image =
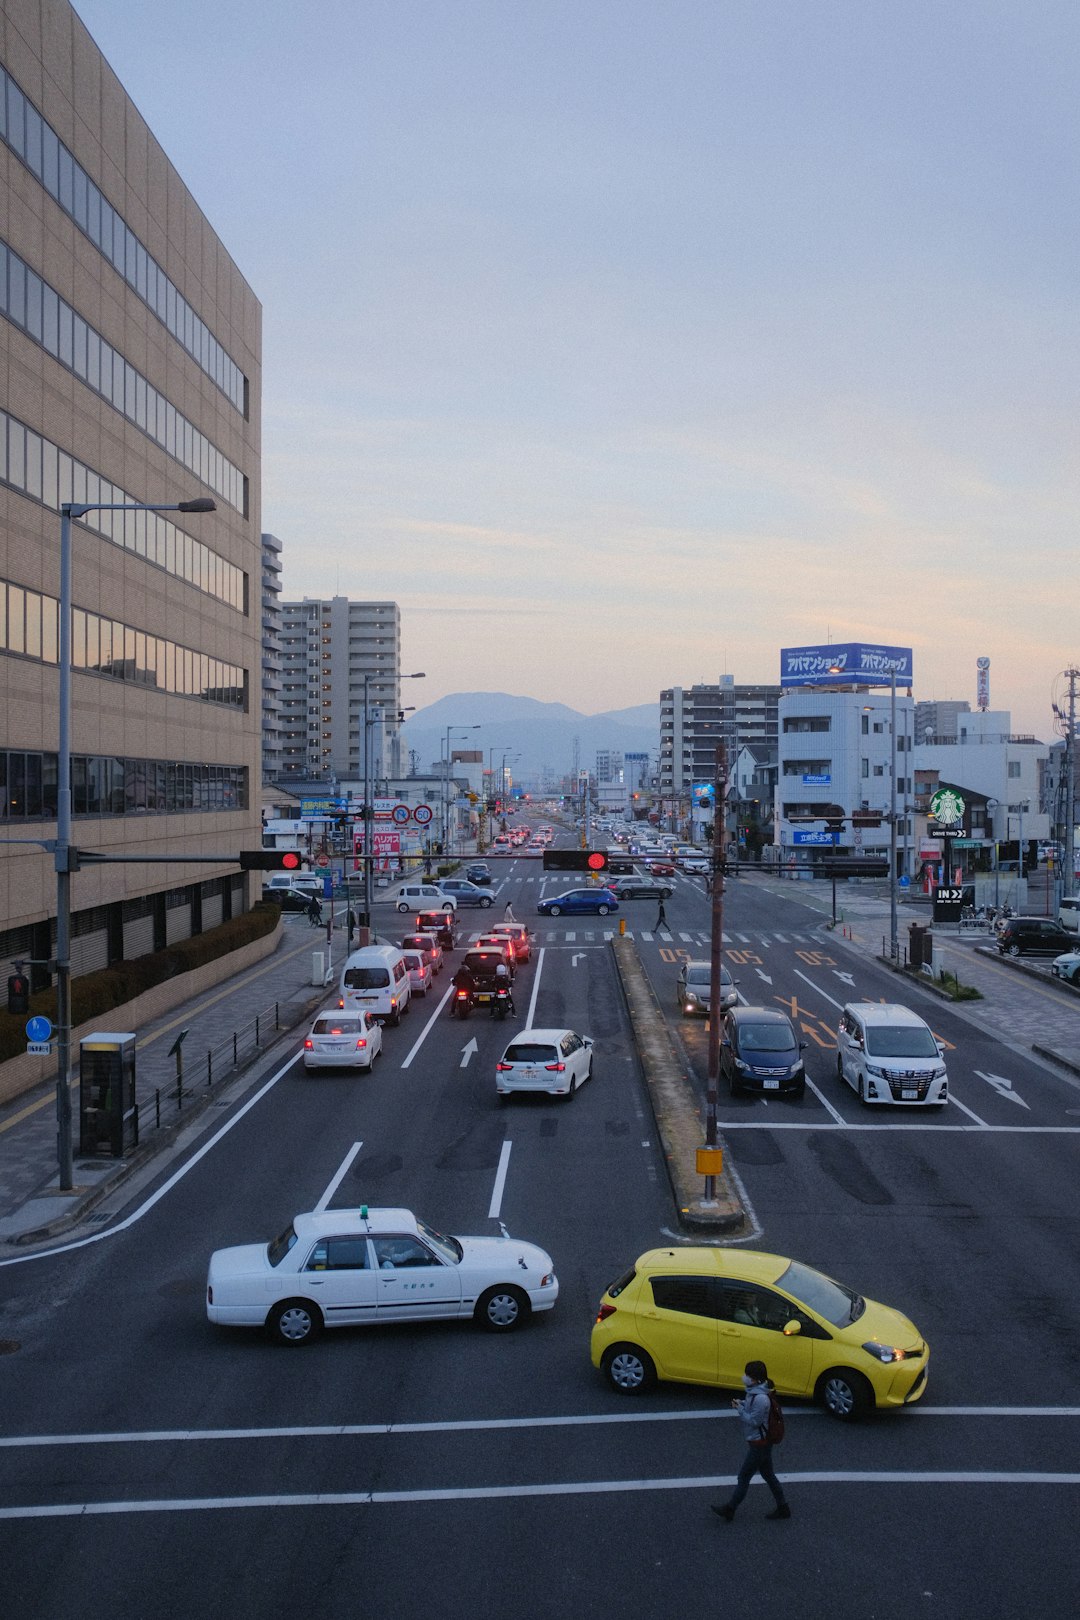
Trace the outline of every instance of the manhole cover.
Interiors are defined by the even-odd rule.
[[[9,1354],[17,1352],[21,1347],[21,1342],[13,1339],[0,1339],[0,1354]]]

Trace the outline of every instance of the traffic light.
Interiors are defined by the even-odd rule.
[[[27,975],[20,973],[9,975],[7,983],[8,991],[8,1011],[12,1014],[26,1014],[29,1010],[30,981]]]
[[[241,870],[273,870],[296,871],[301,867],[301,855],[295,851],[266,850],[242,851],[239,856],[239,863]]]
[[[588,871],[596,873],[607,871],[609,864],[609,856],[604,852],[581,849],[558,850],[546,849],[543,856],[543,870],[554,871]]]

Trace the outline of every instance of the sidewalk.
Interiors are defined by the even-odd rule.
[[[329,988],[312,984],[313,952],[326,951],[326,930],[313,930],[303,914],[285,915],[279,948],[262,962],[139,1029],[136,1049],[139,1144],[125,1159],[79,1157],[79,1091],[77,1081],[72,1086],[74,1189],[62,1193],[58,1186],[56,1092],[53,1081],[24,1094],[0,1112],[0,1252],[19,1253],[18,1241],[45,1229],[51,1237],[85,1215],[118,1181],[171,1143],[178,1128],[190,1123],[212,1097],[276,1043],[300,1030],[314,1010],[328,999]],[[335,976],[347,952],[343,916],[335,929],[332,952]],[[169,1052],[181,1031],[187,1031],[183,1044],[183,1086],[177,1108],[177,1060]],[[102,1018],[102,1028],[116,1027],[115,1014]]]
[[[982,1001],[948,1002],[954,1011],[980,1029],[996,1033],[1007,1047],[1055,1061],[1071,1072],[1080,1074],[1080,994],[1039,971],[1032,958],[1014,959],[997,956],[991,933],[961,934],[938,927],[932,930],[934,968],[954,972],[962,983],[980,990]],[[837,928],[830,936],[836,945],[879,958],[888,952],[890,917],[889,897],[860,886],[837,886]],[[780,897],[798,899],[822,914],[823,923],[831,918],[831,886],[827,883],[783,881],[754,873],[749,877]],[[930,907],[901,903],[898,913],[898,934],[902,961],[908,952],[909,923],[931,924]],[[907,983],[920,983],[898,975],[897,999],[904,1000]]]

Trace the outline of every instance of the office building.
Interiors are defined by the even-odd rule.
[[[265,785],[275,783],[282,770],[282,706],[283,692],[282,623],[280,597],[282,565],[281,561],[282,543],[274,536],[265,532],[261,537],[262,553],[261,588],[262,678],[262,780]]]
[[[61,504],[130,505],[213,498],[217,510],[207,514],[90,511],[72,522],[72,803],[75,846],[115,856],[195,856],[260,847],[261,631],[259,609],[261,314],[259,303],[138,111],[66,0],[0,0],[0,669],[4,714],[0,753],[4,838],[47,839],[55,836],[58,780]],[[72,876],[72,968],[76,975],[205,930],[249,904],[250,880],[221,863],[181,865],[101,864]],[[55,952],[56,881],[51,855],[30,844],[0,847],[0,960],[33,959],[39,985]]]
[[[662,800],[688,803],[694,783],[710,783],[715,779],[717,745],[724,742],[729,772],[741,748],[751,747],[764,757],[775,757],[777,746],[777,710],[781,686],[736,684],[732,675],[723,675],[715,685],[698,684],[687,689],[678,686],[660,692],[661,722],[659,790]]]
[[[331,782],[364,777],[362,745],[365,687],[372,742],[371,777],[400,776],[400,612],[396,602],[364,602],[336,596],[328,600],[309,599],[281,603],[282,682],[281,781],[300,780]]]

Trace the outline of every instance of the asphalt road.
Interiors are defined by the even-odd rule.
[[[1080,1271],[1074,1167],[1080,1132],[1080,1091],[935,1002],[929,1020],[946,1043],[954,1100],[942,1116],[874,1114],[836,1079],[832,1029],[844,999],[895,997],[893,976],[832,943],[798,897],[773,898],[747,881],[730,885],[725,922],[728,960],[746,999],[786,1007],[804,1029],[813,1086],[802,1101],[722,1100],[722,1127],[759,1229],[752,1245],[798,1256],[910,1314],[932,1346],[929,1389],[922,1406],[851,1427],[795,1406],[779,1462],[794,1510],[790,1523],[765,1523],[768,1496],[757,1486],[731,1527],[707,1512],[727,1491],[742,1449],[723,1394],[671,1385],[636,1403],[611,1395],[588,1363],[588,1332],[600,1292],[641,1250],[676,1236],[671,1197],[606,940],[616,919],[535,917],[540,863],[522,860],[500,869],[518,918],[536,923],[541,948],[517,979],[519,1023],[535,997],[535,1022],[573,1026],[596,1039],[596,1077],[572,1100],[494,1099],[493,1067],[511,1026],[446,1019],[447,972],[395,1031],[371,1077],[306,1076],[294,1065],[260,1074],[150,1183],[113,1205],[89,1244],[0,1269],[3,1417],[0,1427],[0,1528],[5,1612],[17,1617],[347,1615],[368,1617],[715,1613],[860,1617],[1061,1615],[1080,1600],[1073,1546],[1080,1467]],[[333,1203],[405,1204],[448,1232],[510,1231],[543,1244],[554,1255],[562,1289],[556,1309],[505,1339],[460,1323],[339,1331],[300,1351],[276,1349],[257,1332],[211,1328],[202,1310],[206,1260],[215,1246],[266,1238],[316,1202],[359,1142]],[[678,954],[707,955],[708,909],[699,885],[678,879],[665,939],[647,902],[622,909],[698,1078],[704,1074],[704,1029],[674,1012]],[[463,938],[491,917],[462,914]]]

